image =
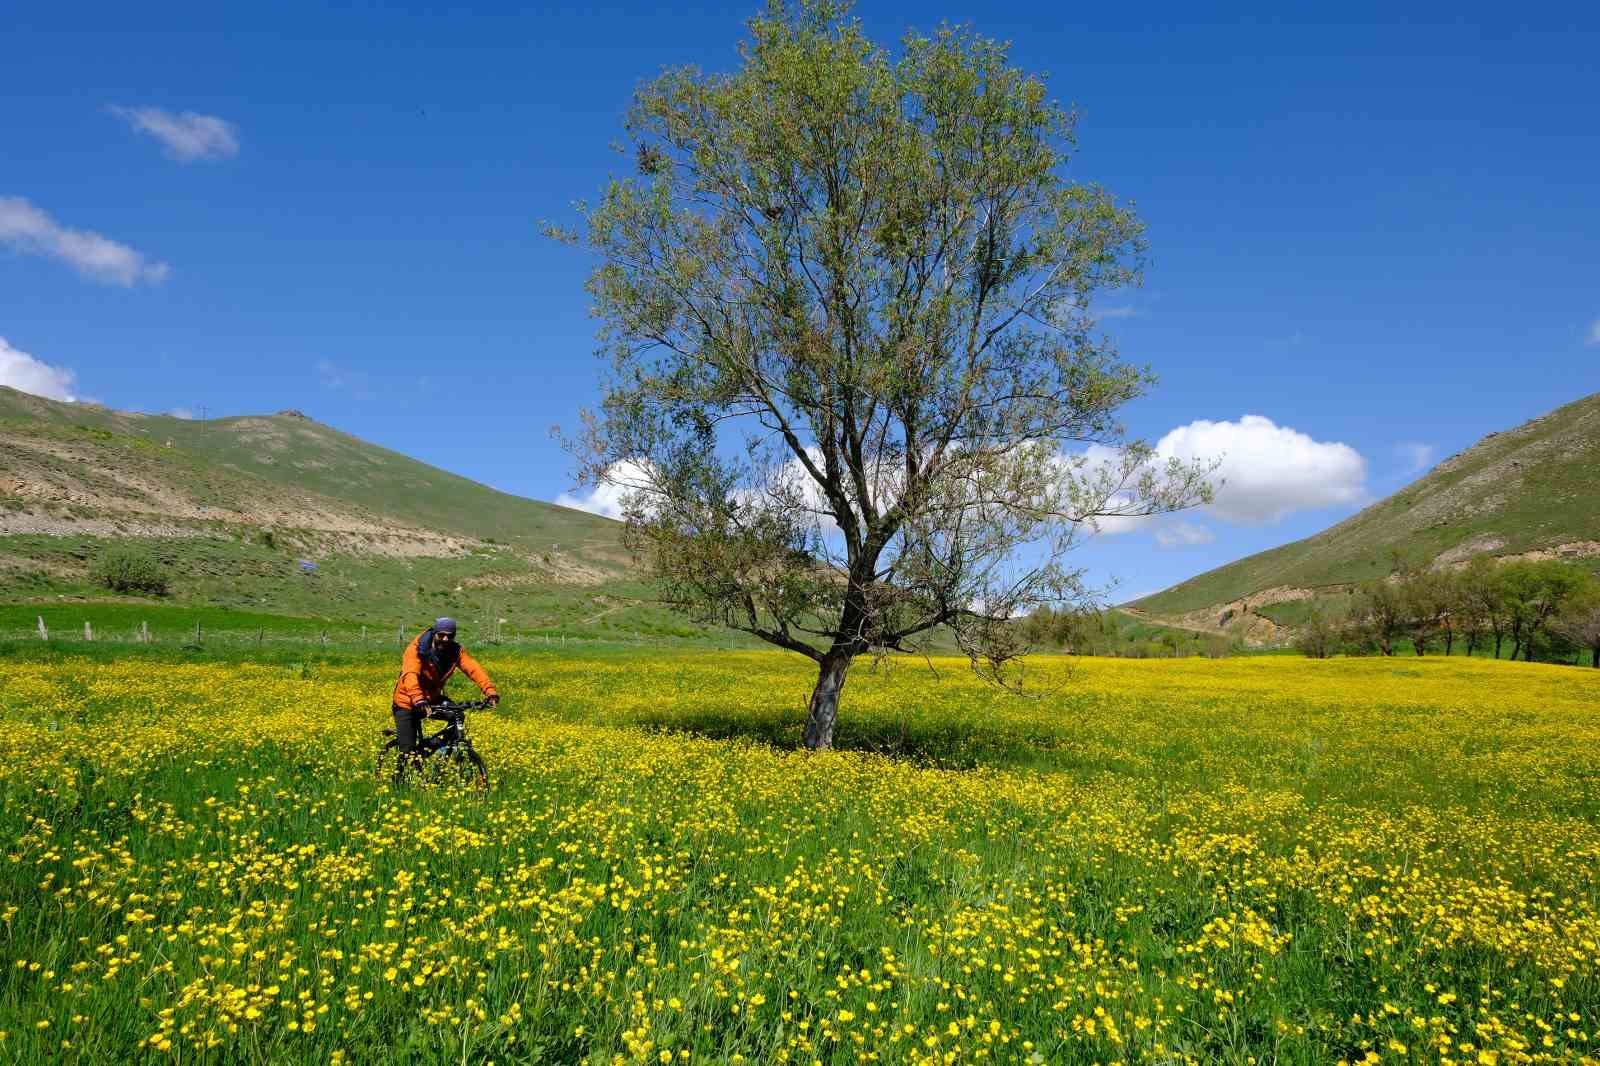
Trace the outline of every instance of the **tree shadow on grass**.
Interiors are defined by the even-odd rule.
[[[990,728],[981,720],[913,721],[909,719],[890,720],[868,716],[841,717],[834,734],[834,751],[877,755],[918,766],[952,770],[970,770],[982,767],[1013,769],[1065,769],[1078,762],[1071,751],[1062,749],[1060,734],[1022,734]],[[692,736],[706,739],[754,742],[779,751],[803,751],[804,714],[756,716],[745,709],[710,707],[689,711],[677,708],[659,713],[635,713],[627,723],[654,732]]]

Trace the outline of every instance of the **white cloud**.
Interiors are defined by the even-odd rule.
[[[1366,461],[1354,448],[1340,442],[1320,442],[1303,433],[1259,415],[1245,415],[1238,422],[1198,420],[1170,431],[1156,444],[1158,457],[1221,462],[1211,480],[1216,489],[1214,502],[1206,509],[1217,518],[1240,525],[1272,524],[1298,511],[1358,503],[1365,498]]]
[[[601,482],[582,494],[560,493],[554,501],[557,505],[587,512],[618,520],[623,518],[626,499],[632,494],[648,487],[651,483],[650,468],[638,462],[629,460],[616,463],[609,468]]]
[[[1158,545],[1164,548],[1174,548],[1192,546],[1210,543],[1215,539],[1213,532],[1205,526],[1180,520],[1157,528],[1155,538]]]
[[[1095,321],[1133,317],[1138,314],[1137,307],[1125,305],[1091,309],[1090,314]]]
[[[59,225],[47,214],[22,197],[0,197],[0,242],[23,252],[56,258],[67,262],[87,278],[129,287],[141,281],[156,283],[165,279],[171,270],[166,263],[152,261],[132,248],[91,231],[73,229]]]
[[[1591,325],[1587,339],[1587,343],[1593,345],[1600,344],[1600,319],[1596,319]]]
[[[77,399],[73,391],[77,376],[73,371],[48,365],[26,353],[11,347],[4,337],[0,337],[0,384],[28,393],[55,400],[73,402]]]
[[[194,420],[196,416],[195,412],[191,409],[186,407],[176,407],[167,412],[168,415],[182,420]]]
[[[1405,441],[1395,445],[1394,452],[1404,465],[1404,473],[1408,475],[1420,473],[1432,466],[1436,451],[1434,446],[1423,442]]]
[[[154,107],[129,107],[112,105],[107,110],[126,121],[136,130],[154,137],[164,145],[169,157],[180,162],[226,159],[238,155],[238,126],[221,118],[188,111],[177,113]]]

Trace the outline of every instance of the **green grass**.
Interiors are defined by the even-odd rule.
[[[484,635],[498,630],[504,637],[552,637],[741,642],[740,636],[698,625],[657,604],[650,586],[623,574],[595,586],[552,581],[512,551],[488,545],[465,557],[392,559],[369,555],[318,554],[315,574],[299,570],[300,554],[224,537],[165,538],[143,541],[172,578],[168,597],[121,600],[89,582],[88,571],[95,557],[120,542],[87,536],[0,536],[0,573],[17,616],[30,629],[40,606],[62,612],[61,625],[81,630],[84,619],[94,622],[101,605],[133,613],[132,625],[147,619],[153,627],[171,612],[232,612],[306,620],[250,623],[276,628],[391,631],[442,615],[454,615]],[[0,614],[0,628],[15,629],[7,614]],[[124,627],[120,616],[107,626]]]

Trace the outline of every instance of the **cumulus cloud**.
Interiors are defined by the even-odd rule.
[[[627,497],[651,485],[651,467],[636,461],[628,460],[616,463],[609,467],[603,480],[586,492],[579,494],[564,492],[558,495],[554,501],[557,505],[587,512],[618,520],[622,520]]]
[[[28,393],[55,400],[73,402],[78,398],[73,394],[77,375],[69,369],[50,366],[27,353],[11,347],[4,337],[0,337],[0,384]]]
[[[168,415],[182,420],[194,420],[196,416],[195,412],[191,409],[186,407],[176,407],[167,412]]]
[[[153,137],[163,144],[169,157],[182,163],[233,158],[239,151],[238,126],[218,117],[188,111],[176,113],[155,107],[131,107],[112,105],[107,110],[126,121],[136,130]]]
[[[811,516],[825,535],[838,530],[823,492],[797,457],[790,457],[766,471],[763,485],[735,490],[734,500],[747,505],[770,505],[775,501],[791,501],[802,512]],[[553,501],[558,505],[621,520],[628,497],[640,491],[650,491],[654,483],[651,465],[639,460],[627,460],[611,464],[600,483],[580,493],[563,492]],[[893,486],[887,476],[875,482],[876,506],[885,507],[892,501]],[[823,461],[821,449],[813,444],[807,448],[808,455],[819,467]]]
[[[1201,525],[1180,520],[1161,526],[1156,530],[1155,537],[1157,544],[1164,548],[1177,548],[1211,543],[1216,538],[1211,530]]]
[[[1172,459],[1218,465],[1210,477],[1215,493],[1213,504],[1203,510],[1214,518],[1236,525],[1273,524],[1298,511],[1361,502],[1365,497],[1366,462],[1359,453],[1344,443],[1315,441],[1310,436],[1257,415],[1246,415],[1236,422],[1200,420],[1172,429],[1155,445],[1155,463]],[[1172,547],[1206,542],[1195,537],[1211,537],[1210,531],[1195,525],[1183,530],[1154,516],[1112,516],[1092,520],[1099,534],[1116,535],[1153,527],[1161,546]],[[1096,445],[1082,453],[1086,471],[1114,463],[1117,451]],[[1130,498],[1114,497],[1109,501],[1112,508],[1134,504]]]
[[[1600,345],[1600,319],[1596,319],[1591,325],[1589,331],[1587,339],[1587,343],[1591,345]]]
[[[1258,415],[1246,415],[1236,422],[1200,420],[1173,429],[1156,444],[1158,457],[1220,462],[1213,478],[1216,497],[1207,510],[1217,518],[1240,525],[1275,524],[1294,512],[1357,503],[1365,498],[1366,461],[1356,450],[1341,442],[1319,442],[1306,434]]]
[[[1409,475],[1423,472],[1432,465],[1437,451],[1433,445],[1421,442],[1405,441],[1395,445],[1394,451],[1397,458],[1402,462],[1405,474]]]
[[[91,231],[74,229],[60,225],[45,212],[21,197],[0,197],[0,242],[21,252],[59,259],[68,263],[84,276],[94,280],[130,287],[139,282],[158,283],[168,276],[170,268],[163,262],[155,262],[132,248]]]

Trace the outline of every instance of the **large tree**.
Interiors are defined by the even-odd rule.
[[[1536,641],[1565,605],[1584,590],[1587,576],[1572,566],[1558,561],[1516,561],[1502,565],[1497,576],[1508,608],[1509,630],[1513,640],[1512,659],[1516,659],[1520,649],[1525,660],[1532,662]]]
[[[1205,469],[1155,461],[1148,446],[1127,440],[1115,412],[1153,383],[1149,372],[1123,364],[1093,323],[1090,297],[1137,281],[1143,244],[1140,222],[1103,190],[1065,177],[1075,117],[1048,97],[1043,81],[1010,65],[1005,46],[959,28],[905,37],[897,57],[868,40],[839,4],[810,2],[796,9],[776,2],[751,21],[739,68],[729,75],[674,68],[639,89],[626,120],[637,175],[613,180],[583,216],[598,263],[588,283],[612,368],[580,447],[584,480],[624,485],[629,535],[651,562],[667,601],[816,660],[819,670],[804,737],[810,748],[831,747],[839,695],[854,657],[883,649],[909,650],[947,626],[977,667],[996,677],[1024,649],[1015,617],[1039,605],[1081,601],[1087,588],[1061,556],[1096,519],[1154,514],[1189,505],[1205,495]]]
[[[1600,582],[1589,576],[1552,623],[1552,628],[1580,648],[1589,651],[1591,667],[1600,668]]]

